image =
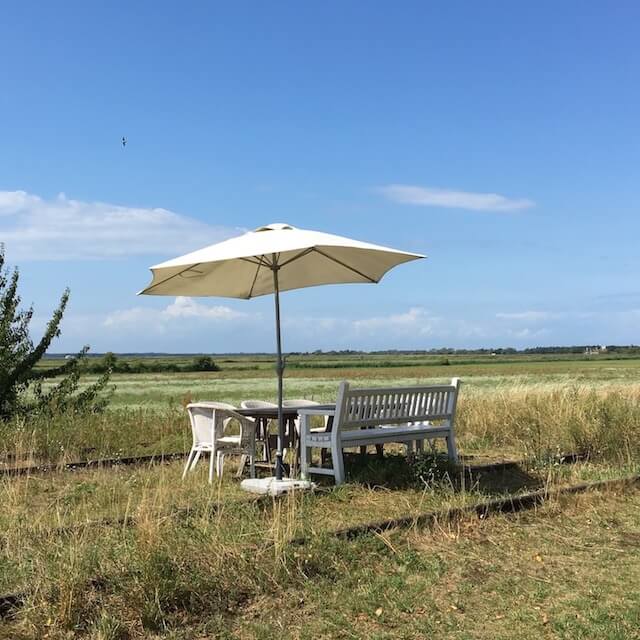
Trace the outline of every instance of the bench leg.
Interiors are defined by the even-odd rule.
[[[309,447],[307,447],[305,442],[301,441],[300,444],[300,450],[301,458],[300,465],[301,479],[309,479],[309,472],[308,470],[311,465],[312,459],[312,449]]]
[[[300,426],[300,432],[298,440],[298,443],[300,455],[300,474],[302,479],[309,479],[309,469],[312,458],[312,453],[311,448],[307,446],[306,435],[308,433],[309,423],[309,417],[305,415],[301,417]]]
[[[455,440],[454,436],[453,431],[450,431],[447,436],[446,439],[448,455],[449,459],[456,464],[458,462],[458,458]]]
[[[331,450],[333,468],[335,479],[335,484],[338,485],[343,484],[345,479],[344,470],[344,464],[342,448],[338,447],[336,448],[332,447]]]
[[[406,447],[406,456],[409,461],[413,460],[414,456],[414,441],[409,441],[405,443]]]
[[[384,457],[384,445],[382,444],[376,444],[375,446],[377,455],[380,460]]]

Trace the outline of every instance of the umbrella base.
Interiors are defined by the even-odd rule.
[[[275,477],[266,477],[268,478],[250,479],[246,479],[241,482],[241,488],[247,492],[277,496],[293,491],[311,490],[315,487],[314,483],[306,480],[299,480],[284,478],[278,481]]]

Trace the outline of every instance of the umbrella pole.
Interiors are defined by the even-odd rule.
[[[283,408],[283,376],[284,366],[282,356],[281,340],[280,315],[278,272],[279,268],[274,258],[274,263],[272,267],[274,283],[275,299],[276,332],[277,352],[276,370],[278,381],[278,430],[276,460],[275,473],[276,480],[282,480],[283,476],[283,451],[284,431]]]

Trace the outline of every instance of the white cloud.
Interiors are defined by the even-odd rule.
[[[390,332],[394,334],[410,334],[419,336],[432,335],[437,329],[441,327],[442,319],[431,314],[423,308],[415,307],[404,313],[382,316],[376,316],[359,320],[354,320],[351,324],[356,333],[367,333],[371,335],[381,332]]]
[[[405,204],[465,209],[481,211],[512,212],[529,208],[535,205],[533,201],[526,199],[512,199],[499,194],[491,193],[476,193],[429,187],[424,187],[408,185],[393,184],[381,187],[377,190],[392,201]]]
[[[417,305],[394,313],[358,314],[348,310],[335,316],[290,312],[282,316],[285,351],[303,351],[317,349],[426,349],[445,346],[458,347],[536,346],[542,344],[619,344],[637,342],[637,329],[640,309],[601,312],[571,311],[530,311],[473,315],[469,313],[438,314]],[[64,320],[62,339],[53,346],[55,351],[76,350],[87,342],[97,351],[232,352],[273,352],[275,345],[271,305],[248,304],[239,310],[225,305],[212,305],[198,299],[175,298],[160,308],[140,306],[118,310],[102,317],[98,315],[71,315]],[[43,328],[47,317],[33,319],[39,330]]]
[[[6,249],[12,260],[53,260],[111,258],[139,255],[184,253],[238,234],[243,230],[210,225],[195,219],[160,208],[131,207],[99,202],[86,202],[70,199],[61,193],[58,197],[48,200],[24,191],[0,191],[0,240],[6,244]]]
[[[517,330],[511,329],[507,331],[507,335],[512,338],[519,340],[529,340],[535,338],[544,336],[550,334],[549,330],[544,328],[538,329],[532,329],[527,327],[522,329]]]
[[[528,310],[529,311],[515,312],[502,312],[496,313],[496,318],[506,320],[533,322],[563,318],[566,314],[555,312]]]
[[[239,311],[223,305],[212,306],[203,304],[187,297],[178,297],[162,310],[146,307],[137,307],[121,310],[117,310],[107,315],[103,322],[104,327],[117,330],[130,330],[159,333],[163,333],[168,330],[174,330],[179,325],[184,327],[185,322],[202,321],[224,323],[228,323],[249,317],[247,313]]]

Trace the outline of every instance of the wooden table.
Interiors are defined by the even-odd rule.
[[[257,439],[266,442],[265,451],[267,462],[271,462],[270,449],[277,447],[277,434],[269,434],[269,421],[278,421],[278,407],[268,407],[264,408],[246,409],[241,408],[236,410],[239,414],[255,419],[257,424],[256,435]],[[309,408],[309,406],[288,406],[282,408],[283,419],[285,431],[284,440],[282,444],[283,448],[293,448],[296,452],[296,459],[299,454],[297,449],[298,435],[295,427],[295,423],[298,418],[298,410],[304,408]],[[335,409],[335,404],[320,405],[313,406],[314,409],[328,410]],[[327,426],[330,431],[332,420],[330,420]]]

